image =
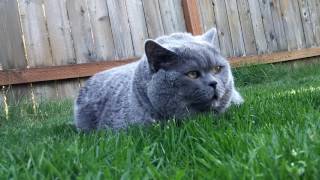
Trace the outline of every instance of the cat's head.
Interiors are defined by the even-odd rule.
[[[161,37],[156,40],[148,40],[145,44],[145,51],[152,77],[148,85],[148,97],[153,105],[159,112],[168,116],[174,116],[179,118],[183,117],[187,113],[206,111],[214,109],[223,104],[221,101],[225,101],[229,103],[231,99],[233,88],[233,79],[229,63],[219,52],[214,45],[214,41],[216,37],[216,29],[213,28],[201,36],[195,36],[185,33],[178,33],[167,36]]]

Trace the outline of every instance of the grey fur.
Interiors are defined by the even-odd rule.
[[[234,82],[229,63],[220,54],[216,49],[213,44],[217,31],[213,28],[205,34],[201,36],[195,36],[185,33],[178,33],[161,37],[155,40],[148,40],[145,45],[146,54],[137,62],[98,73],[89,79],[86,84],[80,91],[75,103],[74,113],[75,117],[75,124],[77,128],[86,131],[106,128],[119,129],[127,127],[133,124],[148,124],[158,121],[163,121],[172,118],[181,119],[192,114],[209,111],[223,112],[230,106],[231,102],[238,105],[242,103],[243,99],[234,87]],[[202,76],[197,79],[191,79],[185,74],[191,71],[197,71]],[[218,74],[214,74],[210,73],[210,69],[215,65],[223,66],[222,71]],[[216,82],[213,86],[211,82]]]

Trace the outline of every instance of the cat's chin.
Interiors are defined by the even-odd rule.
[[[204,112],[212,110],[214,102],[216,101],[212,99],[207,101],[206,102],[196,103],[191,104],[191,106],[192,108],[198,110],[196,111]]]

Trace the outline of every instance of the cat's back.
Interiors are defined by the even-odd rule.
[[[88,93],[87,95],[94,97],[100,98],[109,93],[116,92],[117,92],[121,89],[127,89],[129,85],[133,78],[134,72],[137,65],[137,63],[132,63],[130,64],[118,67],[98,73],[93,76],[87,81],[85,87],[80,91],[84,91],[84,93]],[[81,95],[80,93],[79,96]]]
[[[133,79],[135,70],[138,64],[138,62],[133,63],[115,68],[98,73],[93,76],[86,82],[85,86],[80,89],[79,94],[76,100],[75,105],[74,114],[75,112],[75,123],[78,128],[83,129],[93,129],[97,128],[101,114],[105,111],[105,108],[111,108],[107,111],[113,112],[117,109],[121,109],[127,100]]]

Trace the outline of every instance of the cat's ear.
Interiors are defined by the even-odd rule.
[[[208,30],[206,33],[201,36],[202,40],[206,41],[212,44],[214,44],[215,40],[217,36],[217,32],[216,28],[211,28],[213,29]]]
[[[145,51],[148,61],[149,64],[152,71],[156,72],[160,69],[162,68],[166,68],[175,64],[175,60],[177,56],[176,53],[162,46],[158,43],[152,40],[147,40],[145,43]]]

